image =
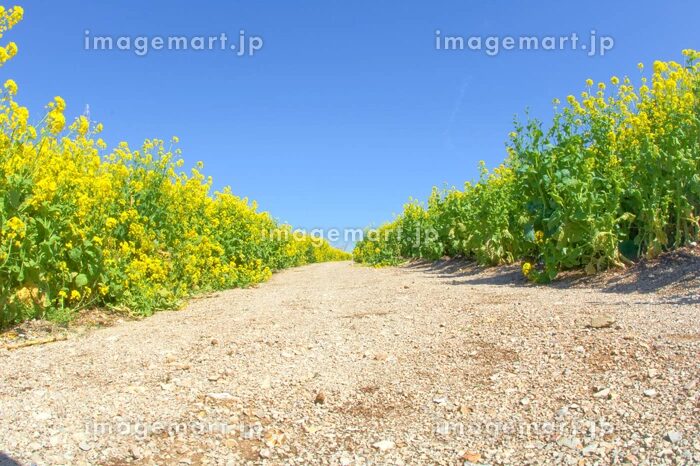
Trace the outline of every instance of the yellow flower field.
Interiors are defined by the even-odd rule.
[[[66,102],[58,96],[48,104],[46,117],[32,126],[28,110],[14,100],[19,91],[17,82],[6,80],[0,102],[0,326],[36,316],[68,321],[76,309],[92,306],[105,306],[143,315],[177,306],[180,301],[194,293],[253,284],[268,279],[273,271],[311,262],[346,259],[350,256],[323,241],[291,234],[291,227],[277,223],[268,213],[258,211],[255,203],[235,196],[229,189],[211,193],[212,180],[201,173],[201,164],[187,173],[181,170],[183,163],[176,138],[168,142],[152,138],[136,149],[123,142],[109,153],[99,135],[103,127],[82,116],[69,123],[65,116]],[[21,7],[0,10],[0,36],[20,21],[24,12]],[[12,42],[0,48],[0,64],[16,55],[18,47]]]
[[[609,83],[585,81],[585,88],[579,96],[569,95],[563,108],[559,99],[554,99],[555,116],[548,128],[536,119],[519,125],[509,134],[508,155],[503,164],[490,173],[482,164],[480,181],[466,184],[464,189],[435,190],[426,207],[411,202],[396,220],[381,227],[378,234],[359,243],[354,250],[355,261],[376,265],[394,264],[413,257],[434,259],[444,256],[461,256],[491,265],[523,261],[522,273],[533,281],[550,281],[562,269],[581,268],[591,274],[612,266],[620,266],[642,256],[655,257],[661,252],[697,241],[700,228],[700,52],[688,49],[682,52],[684,63],[655,61],[650,79],[644,75],[644,64],[638,64],[640,78],[611,76]]]

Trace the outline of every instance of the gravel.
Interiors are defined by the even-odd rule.
[[[343,262],[307,266],[279,273],[258,288],[230,290],[194,300],[182,311],[159,313],[145,320],[116,322],[111,327],[72,335],[65,341],[10,350],[0,349],[0,451],[19,464],[412,464],[597,464],[700,464],[700,302],[694,289],[667,295],[664,287],[608,287],[604,281],[537,286],[522,281],[516,267],[482,270],[454,262],[374,269]]]

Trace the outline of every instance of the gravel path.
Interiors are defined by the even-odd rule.
[[[0,464],[264,464],[522,464],[526,463],[589,464],[599,463],[682,464],[700,463],[700,305],[696,287],[670,295],[661,289],[592,285],[536,287],[522,282],[514,268],[485,271],[456,269],[459,264],[373,269],[345,262],[312,265],[282,272],[258,288],[231,290],[193,301],[184,311],[160,313],[142,321],[126,322],[54,343],[0,352],[0,451],[6,455]]]

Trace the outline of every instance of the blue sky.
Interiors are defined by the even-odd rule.
[[[504,158],[504,143],[514,116],[529,107],[532,115],[546,119],[551,115],[551,99],[580,91],[586,78],[606,79],[613,74],[637,76],[636,63],[664,59],[679,59],[682,48],[700,48],[700,2],[594,1],[583,2],[449,1],[265,1],[189,2],[172,0],[101,2],[19,2],[25,9],[25,19],[2,40],[18,42],[20,54],[0,70],[3,79],[14,78],[20,86],[19,101],[28,106],[37,120],[54,94],[66,98],[69,116],[80,114],[88,104],[92,118],[105,123],[105,140],[112,146],[122,139],[137,147],[144,138],[179,136],[187,163],[203,161],[217,188],[230,184],[235,193],[254,199],[277,218],[299,227],[361,227],[392,219],[410,196],[425,200],[433,185],[459,186],[476,175],[479,159],[493,167]],[[141,58],[132,52],[83,50],[85,29],[94,35],[228,35],[235,38],[240,30],[263,37],[264,48],[252,57],[238,57],[230,51],[154,51]],[[590,30],[615,38],[615,47],[604,56],[589,57],[584,51],[504,51],[492,57],[482,52],[434,50],[435,33],[469,36],[568,35],[575,31],[587,43]]]

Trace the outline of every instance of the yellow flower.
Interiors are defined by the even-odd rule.
[[[8,19],[8,25],[10,28],[17,24],[18,22],[22,20],[24,12],[23,8],[20,6],[13,6],[11,10],[11,13]]]
[[[620,82],[618,77],[617,76],[613,76],[611,79],[611,83],[614,85],[618,85],[619,83]]]
[[[540,243],[543,241],[544,237],[544,232],[539,230],[535,232],[535,239],[536,243]]]
[[[7,90],[10,95],[16,95],[17,91],[18,91],[18,87],[15,81],[11,79],[8,79],[4,84],[4,88]]]
[[[586,80],[586,86],[588,87],[592,87],[594,83],[594,81],[590,78]]]
[[[80,116],[78,119],[78,133],[80,136],[84,136],[88,133],[89,129],[89,120],[84,116]]]
[[[11,233],[10,237],[13,238],[17,237],[24,238],[26,234],[26,224],[22,220],[15,216],[11,218],[7,221],[7,226]]]
[[[530,262],[524,262],[522,266],[522,274],[527,277],[531,272],[532,268],[532,264],[528,263]]]
[[[72,290],[70,296],[70,300],[73,302],[79,301],[81,299],[81,295],[79,291],[75,290]]]
[[[14,57],[17,54],[18,50],[16,43],[12,42],[10,42],[5,48],[6,52],[10,58]]]
[[[53,103],[49,105],[50,111],[47,117],[47,123],[49,131],[54,134],[57,134],[61,132],[65,126],[66,120],[64,115],[62,112],[65,107],[65,103],[61,103],[63,100],[56,96],[55,100],[55,104]]]
[[[54,99],[55,106],[57,110],[62,111],[60,112],[64,111],[66,106],[65,101],[62,97],[58,96],[55,96]]]
[[[33,297],[33,291],[26,287],[19,289],[15,295],[18,301],[25,306],[31,305]]]

